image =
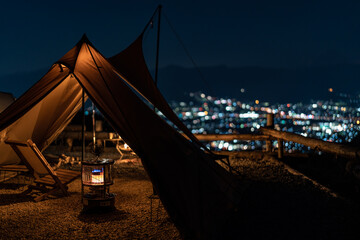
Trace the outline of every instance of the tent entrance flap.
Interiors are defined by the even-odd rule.
[[[4,139],[11,139],[19,141],[25,141],[28,139],[32,139],[39,147],[39,149],[44,150],[63,130],[69,123],[81,106],[81,86],[74,77],[70,74],[56,87],[40,101],[18,119],[0,132],[1,139],[0,146],[0,151],[3,155],[0,159],[0,164],[14,164],[19,163],[20,159],[15,155],[10,147],[4,143]]]

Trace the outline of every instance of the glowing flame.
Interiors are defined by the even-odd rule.
[[[103,184],[104,182],[104,174],[103,169],[96,169],[92,170],[92,178],[91,180],[92,184],[97,185]]]

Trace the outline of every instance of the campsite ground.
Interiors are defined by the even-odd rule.
[[[142,167],[129,163],[117,168],[121,177],[117,177],[114,184],[111,188],[111,192],[116,193],[116,211],[105,213],[82,213],[81,194],[81,181],[79,179],[69,185],[69,191],[71,195],[68,197],[56,197],[35,203],[31,199],[31,197],[22,197],[18,195],[23,189],[22,187],[18,188],[17,184],[0,184],[0,212],[1,218],[0,233],[0,239],[179,239],[179,233],[170,220],[162,207],[158,208],[158,200],[154,200],[153,205],[153,215],[151,221],[150,214],[150,199],[148,198],[152,193],[152,186],[145,173]]]
[[[346,181],[340,182],[341,177],[333,172],[331,168],[317,167],[317,163],[312,163],[312,172],[306,171],[306,164],[312,158],[288,157],[283,160],[293,167],[307,173],[311,178],[307,177],[285,164],[276,160],[272,157],[259,153],[250,157],[237,157],[232,163],[238,171],[241,185],[242,198],[238,208],[238,212],[228,223],[228,234],[236,239],[358,239],[360,235],[358,229],[360,222],[359,206],[357,198],[352,192],[351,188],[344,190],[341,186],[350,186]],[[25,188],[15,178],[6,183],[0,183],[0,212],[1,218],[0,233],[0,239],[179,239],[180,236],[161,205],[157,213],[157,200],[153,204],[153,220],[150,219],[150,201],[149,197],[152,193],[152,186],[141,164],[135,161],[116,165],[116,176],[115,183],[111,188],[111,192],[116,193],[116,211],[108,213],[88,214],[82,213],[80,179],[69,185],[71,196],[67,197],[56,197],[35,203],[30,196],[25,197],[18,194]],[[323,171],[332,172],[328,175]]]

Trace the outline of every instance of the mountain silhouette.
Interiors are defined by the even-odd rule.
[[[204,77],[205,83],[202,79],[197,69],[177,66],[170,66],[159,69],[159,87],[167,100],[185,100],[190,92],[194,92],[201,91],[208,95],[212,95],[218,97],[236,98],[242,101],[252,101],[256,99],[273,103],[301,102],[306,102],[312,99],[327,99],[332,96],[327,89],[333,88],[333,95],[339,93],[358,94],[360,87],[360,65],[352,64],[339,64],[323,66],[295,68],[291,69],[281,68],[245,67],[236,67],[218,66],[202,67],[199,69]],[[46,68],[31,72],[17,73],[0,77],[1,87],[0,91],[12,92],[17,98],[42,77],[47,72]],[[244,92],[240,91],[244,88]]]
[[[159,76],[159,87],[162,91],[168,100],[178,100],[184,97],[184,93],[197,91],[201,91],[209,95],[214,95],[218,97],[225,97],[236,98],[239,100],[255,100],[284,103],[301,101],[306,102],[312,99],[328,99],[337,93],[358,94],[360,87],[360,65],[342,64],[344,65],[335,65],[312,67],[308,67],[289,69],[253,67],[237,67],[232,68],[224,66],[203,67],[199,68],[207,83],[204,83],[196,69],[171,66],[161,69]],[[333,89],[333,95],[328,92],[329,87]],[[242,87],[244,90],[243,94],[241,91]]]

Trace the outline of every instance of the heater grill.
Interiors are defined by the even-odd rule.
[[[109,192],[110,187],[113,183],[112,173],[111,175],[112,169],[113,161],[108,159],[101,159],[97,158],[93,160],[87,161],[82,163],[82,194],[84,209],[89,209],[109,207],[112,208],[114,207],[115,195]]]

